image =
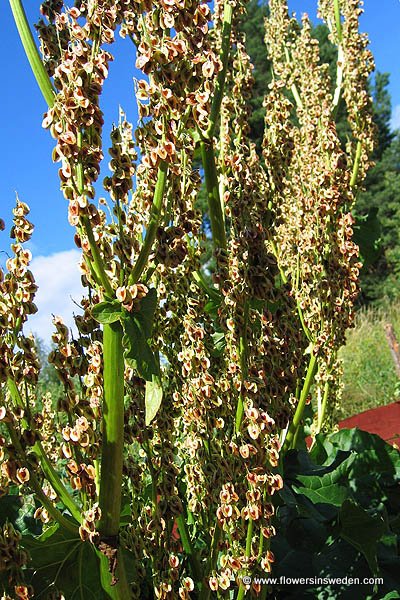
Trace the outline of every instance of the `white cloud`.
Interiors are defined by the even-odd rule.
[[[394,106],[392,113],[391,120],[391,129],[393,130],[400,129],[400,104]]]
[[[38,308],[38,312],[30,317],[25,326],[26,333],[32,331],[47,343],[51,341],[51,335],[54,330],[52,322],[52,315],[61,316],[67,326],[71,327],[73,323],[73,312],[79,312],[78,307],[74,304],[73,300],[79,304],[83,291],[78,264],[81,253],[75,249],[46,256],[37,256],[32,261],[30,267],[39,288],[36,294],[35,303]]]

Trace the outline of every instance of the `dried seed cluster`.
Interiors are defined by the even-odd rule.
[[[254,77],[244,38],[238,26],[245,12],[245,2],[216,0],[213,9],[199,0],[166,0],[159,3],[121,0],[77,0],[70,9],[59,0],[45,0],[38,29],[45,64],[57,91],[43,123],[57,141],[52,158],[60,164],[60,185],[69,204],[68,214],[82,258],[79,266],[87,293],[75,318],[78,334],[75,338],[58,316],[54,320],[53,349],[49,357],[63,385],[60,398],[35,397],[39,366],[33,338],[23,335],[23,324],[35,310],[34,297],[37,288],[29,268],[30,253],[23,245],[33,233],[27,206],[18,199],[14,213],[12,254],[0,276],[0,427],[1,490],[6,492],[10,484],[44,490],[35,517],[45,525],[55,518],[60,496],[53,487],[47,461],[55,469],[81,515],[78,531],[83,541],[98,545],[114,565],[116,549],[102,546],[98,466],[101,456],[105,377],[102,328],[94,315],[104,301],[138,329],[142,337],[125,357],[123,494],[132,519],[121,528],[119,541],[136,563],[133,598],[145,597],[149,569],[156,599],[190,599],[200,586],[222,598],[239,587],[244,575],[264,575],[273,569],[274,501],[284,482],[277,472],[285,432],[299,401],[310,353],[317,357],[316,395],[339,396],[337,352],[353,319],[353,305],[358,289],[358,250],[352,240],[353,189],[362,185],[372,146],[372,128],[366,82],[372,64],[365,37],[358,34],[359,1],[339,2],[344,19],[340,31],[335,23],[334,2],[320,1],[320,10],[343,57],[343,90],[353,134],[346,151],[341,148],[334,123],[334,106],[327,66],[320,64],[318,43],[312,39],[310,22],[291,19],[284,0],[270,0],[270,15],[266,23],[266,41],[275,76],[265,99],[266,117],[262,160],[248,138],[249,100]],[[110,137],[110,174],[103,179],[105,197],[93,204],[103,156],[103,119],[99,99],[112,57],[109,48],[117,31],[137,48],[136,66],[144,76],[134,83],[140,118],[135,133],[122,109]],[[216,269],[212,276],[200,265],[204,232],[196,203],[203,176],[196,161],[200,143],[208,150],[217,181],[212,191],[214,203],[221,205],[223,222],[218,224],[228,240],[215,247]],[[139,367],[159,356],[164,399],[150,426],[146,425],[146,381]],[[149,300],[157,289],[157,304],[151,328]],[[27,558],[16,551],[10,558],[23,568]],[[224,56],[227,28],[231,27],[229,55]],[[251,595],[259,596],[261,585],[252,583]],[[28,597],[31,592],[20,585],[19,597]],[[216,130],[209,119],[217,115]]]

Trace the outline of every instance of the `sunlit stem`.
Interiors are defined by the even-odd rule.
[[[54,520],[60,524],[63,527],[73,533],[78,535],[78,526],[68,519],[57,509],[49,498],[45,495],[39,482],[37,479],[33,469],[29,466],[29,462],[24,450],[20,442],[19,437],[12,423],[7,423],[7,426],[13,446],[28,470],[29,472],[29,485],[35,493],[38,499]]]
[[[124,415],[124,364],[122,340],[123,332],[121,324],[117,322],[104,326],[103,334],[103,350],[104,368],[103,372],[104,386],[103,415],[102,446],[100,481],[100,497],[99,504],[102,515],[99,529],[102,536],[109,537],[117,536],[119,531],[122,479]]]
[[[252,545],[253,527],[253,520],[249,517],[247,530],[245,554],[246,558],[250,558],[251,556]],[[237,600],[243,600],[246,592],[246,587],[241,580],[237,596]]]
[[[295,440],[295,437],[302,419],[307,400],[317,369],[318,364],[317,357],[314,353],[311,347],[311,355],[304,383],[292,422],[289,428],[282,450],[284,452],[292,448]]]
[[[155,188],[153,202],[151,208],[150,220],[147,226],[145,238],[144,242],[129,279],[130,285],[136,283],[140,278],[146,266],[154,244],[161,217],[163,200],[167,180],[168,166],[166,162],[162,161],[159,166],[157,180]]]
[[[38,457],[45,476],[57,495],[64,505],[71,513],[74,518],[75,518],[79,524],[81,520],[81,513],[79,508],[65,487],[58,474],[53,467],[40,441],[39,441],[34,444],[33,450]],[[8,377],[7,384],[9,392],[14,404],[24,410],[24,404],[18,389],[14,381],[11,377]],[[30,428],[29,424],[24,418],[22,422],[25,427]]]
[[[185,517],[182,513],[176,520],[179,532],[180,537],[184,551],[187,556],[193,572],[193,575],[196,581],[201,581],[202,578],[201,569],[195,550],[193,546],[187,526]]]
[[[222,39],[220,58],[222,64],[222,68],[218,75],[215,87],[208,127],[206,137],[208,140],[212,140],[217,121],[218,121],[224,91],[227,68],[230,50],[230,43],[232,24],[233,9],[231,4],[225,1],[223,18]]]
[[[350,185],[353,188],[355,188],[357,184],[359,170],[361,161],[362,147],[362,143],[359,139],[357,143],[356,151]]]
[[[334,0],[334,6],[335,20],[337,32],[338,40],[340,44],[342,40],[342,27],[340,9],[340,1],[338,0]]]
[[[24,49],[34,75],[44,98],[49,107],[53,106],[54,102],[54,91],[50,79],[44,66],[32,35],[21,0],[9,0],[15,21]]]
[[[201,141],[200,145],[202,160],[204,171],[207,194],[209,214],[213,241],[214,249],[226,249],[227,245],[224,219],[220,196],[219,195],[219,187],[214,150],[212,142],[207,142]]]
[[[246,379],[248,375],[248,365],[247,363],[248,353],[247,330],[249,313],[249,304],[247,301],[244,306],[243,327],[239,340],[239,348],[241,372],[242,389],[243,387],[243,383]],[[235,423],[235,428],[236,434],[240,432],[244,412],[243,391],[241,390],[238,401]]]
[[[99,505],[101,512],[101,520],[99,526],[100,538],[118,547],[118,541],[120,523],[123,465],[124,431],[124,363],[122,339],[123,333],[121,323],[118,322],[103,326],[103,380],[104,396],[103,400],[102,441]],[[126,578],[122,553],[118,548],[118,583],[106,591],[116,600],[124,600],[132,596]],[[101,557],[100,563],[103,588],[107,582],[108,572],[108,561]]]
[[[321,431],[325,418],[326,413],[329,394],[329,381],[326,381],[324,388],[324,391],[321,406],[318,414],[317,433]]]

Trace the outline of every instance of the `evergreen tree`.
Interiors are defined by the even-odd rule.
[[[247,5],[247,13],[240,28],[246,36],[246,48],[254,67],[253,74],[255,80],[252,93],[252,97],[250,101],[251,112],[251,116],[249,120],[250,128],[250,137],[255,144],[259,153],[261,152],[261,147],[263,138],[265,110],[263,106],[264,97],[268,91],[268,86],[272,79],[271,65],[267,56],[267,52],[264,40],[265,34],[264,21],[269,12],[266,0],[251,0]]]

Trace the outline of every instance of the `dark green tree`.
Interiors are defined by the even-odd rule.
[[[266,0],[250,0],[247,6],[247,14],[241,25],[241,29],[246,36],[246,48],[254,67],[253,75],[255,80],[253,88],[252,97],[250,101],[251,115],[249,120],[250,128],[250,137],[256,145],[258,152],[260,152],[263,138],[265,109],[263,107],[264,97],[268,90],[268,86],[272,78],[271,66],[267,56],[267,52],[264,40],[265,34],[264,25],[264,21],[268,13],[268,6]]]
[[[381,302],[385,299],[394,300],[400,295],[400,140],[400,134],[397,133],[371,171],[366,183],[366,190],[359,195],[356,205],[359,214],[365,215],[375,207],[380,224],[380,238],[378,259],[370,265],[366,264],[361,272],[361,302],[365,304],[372,302]]]

